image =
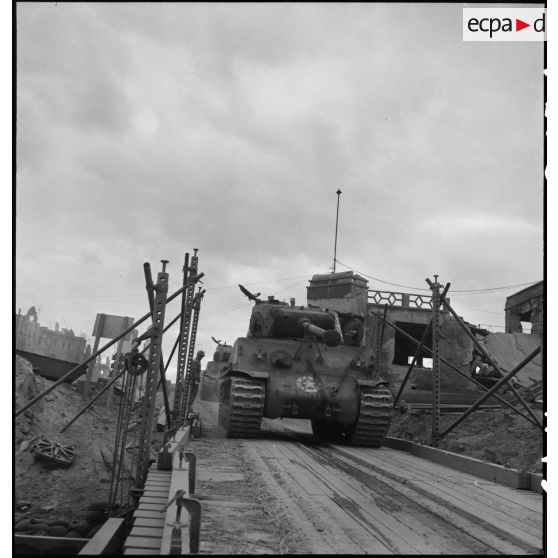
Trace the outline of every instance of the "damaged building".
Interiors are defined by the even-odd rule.
[[[83,359],[85,354],[87,342],[84,338],[75,335],[73,331],[65,328],[60,329],[59,324],[56,322],[54,330],[39,324],[37,312],[33,305],[24,316],[20,310],[16,316],[15,332],[16,340],[16,349],[58,359],[77,362]]]
[[[524,289],[510,296],[506,299],[505,310],[505,329],[506,333],[530,333],[534,335],[542,336],[544,283],[541,281]]]
[[[17,354],[28,360],[33,365],[33,369],[50,379],[57,379],[74,367],[77,363],[81,362],[91,354],[91,348],[83,337],[77,336],[71,329],[61,328],[57,322],[54,330],[39,324],[37,310],[33,306],[23,315],[20,309],[15,317],[15,345]],[[73,381],[86,371],[85,365],[72,375],[66,381]]]
[[[349,271],[340,273],[314,275],[307,286],[307,304],[336,311],[342,316],[358,316],[362,323],[366,345],[374,347],[377,366],[394,390],[400,386],[418,347],[408,336],[420,341],[426,331],[432,316],[432,301],[430,292],[417,294],[370,290],[366,279]],[[506,333],[493,333],[465,322],[470,331],[481,343],[502,370],[509,371],[520,362],[535,348],[540,344],[540,336],[519,331],[510,331]],[[475,351],[473,342],[454,317],[442,307],[440,311],[439,346],[440,356],[469,376],[474,368]],[[508,307],[512,322],[518,314],[522,322],[528,315],[533,321],[533,334],[540,331],[537,320],[542,314],[542,283],[510,296],[506,305],[506,326],[508,322]],[[418,357],[407,389],[430,390],[432,386],[432,359],[428,350],[423,350]],[[462,392],[477,392],[479,388],[441,362],[441,391],[449,393]],[[542,379],[540,355],[517,374],[518,383],[527,386]],[[432,348],[432,333],[425,340],[425,347]],[[385,312],[386,322],[398,327],[383,326]]]

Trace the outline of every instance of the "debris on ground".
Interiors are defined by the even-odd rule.
[[[61,466],[68,467],[73,463],[75,456],[75,445],[64,445],[54,441],[49,440],[43,436],[38,441],[33,448],[33,454],[35,458],[52,466]]]
[[[475,411],[439,442],[438,448],[526,472],[542,473],[543,432],[539,428],[511,410],[498,409]],[[432,428],[432,413],[424,411],[394,415],[388,436],[400,438],[426,445],[430,445]],[[461,415],[454,413],[440,415],[440,433],[451,424]],[[542,421],[542,412],[536,409],[534,413]]]
[[[102,398],[61,435],[59,430],[86,405],[80,390],[70,384],[62,384],[16,418],[14,422],[14,438],[15,530],[27,534],[58,536],[52,533],[63,531],[51,528],[63,526],[67,529],[67,534],[62,536],[83,538],[91,535],[94,525],[87,522],[88,504],[108,497],[110,482],[110,473],[103,458],[99,458],[94,448],[100,443],[106,452],[113,452],[118,403],[116,396],[111,408],[106,406],[106,401]],[[55,383],[34,373],[31,363],[16,355],[15,386],[16,394],[15,409],[20,408]],[[32,449],[36,441],[43,437],[60,445],[75,447],[75,456],[71,468],[47,467],[43,462],[35,460]],[[129,440],[133,442],[134,434],[129,434]]]

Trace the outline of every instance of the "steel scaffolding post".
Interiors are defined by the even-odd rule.
[[[432,327],[432,318],[431,318],[416,349],[414,356],[411,363],[408,368],[408,369],[395,398],[393,406],[395,408],[401,396],[419,357],[421,355],[424,344],[425,344]],[[444,292],[442,295],[442,298],[449,289],[451,283],[447,283],[445,287]]]
[[[188,343],[190,332],[191,318],[193,306],[198,260],[197,253],[197,249],[194,249],[194,254],[191,261],[191,265],[188,265],[189,259],[189,254],[185,254],[185,262],[183,271],[184,275],[184,283],[187,287],[184,292],[182,303],[182,314],[180,338],[178,347],[177,368],[176,382],[173,406],[173,418],[175,422],[175,427],[181,420],[181,412],[186,385],[184,379],[187,360]]]
[[[434,284],[427,279],[432,291],[432,307],[433,311],[432,320],[432,350],[433,366],[432,373],[433,377],[432,384],[432,422],[431,445],[437,448],[439,439],[440,401],[440,378],[441,374],[440,365],[439,339],[440,327],[440,290],[441,284],[438,283],[438,276],[434,274]]]
[[[166,262],[163,262],[163,270],[158,274],[155,288],[155,296],[148,363],[148,369],[145,375],[145,390],[141,409],[142,417],[139,435],[139,441],[138,458],[135,483],[136,488],[143,488],[146,479],[150,462],[151,445],[158,380],[160,372],[162,341],[168,286],[168,273],[165,272]]]
[[[382,321],[380,327],[379,318],[379,314],[375,314],[376,320],[376,360],[377,374],[381,376],[381,355],[383,344],[387,313],[388,309],[388,305],[386,304],[384,305]]]
[[[201,291],[201,286],[194,299],[193,308],[194,311],[192,320],[190,338],[188,356],[186,367],[184,397],[183,395],[180,416],[180,420],[183,424],[188,414],[188,402],[191,384],[190,385],[192,361],[194,354],[197,331],[201,302],[205,291]]]

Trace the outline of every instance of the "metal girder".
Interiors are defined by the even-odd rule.
[[[438,282],[438,276],[434,275],[435,280],[434,283],[427,279],[432,291],[432,347],[433,369],[432,394],[432,420],[431,443],[436,448],[439,440],[440,402],[440,385],[441,381],[440,358],[439,344],[440,324],[440,289],[441,285]]]
[[[148,362],[149,366],[145,376],[145,389],[142,407],[142,419],[139,434],[139,445],[137,469],[135,482],[138,489],[144,485],[150,463],[151,441],[153,429],[154,414],[157,390],[157,385],[160,372],[161,352],[168,287],[168,274],[163,271],[158,274],[155,289],[155,302],[152,316],[153,320]]]
[[[379,322],[376,327],[376,345],[377,347],[376,352],[376,356],[377,374],[381,376],[381,355],[383,344],[388,306],[386,303],[384,306],[381,328]]]
[[[143,317],[139,319],[113,339],[91,355],[85,360],[77,365],[65,374],[49,387],[15,412],[15,417],[16,417],[23,413],[29,408],[35,404],[53,390],[64,382],[75,372],[79,369],[95,359],[99,355],[117,342],[126,335],[134,330],[138,326],[152,316],[152,312],[148,312]],[[170,302],[179,295],[183,293],[186,288],[185,285],[169,296],[166,302]],[[200,274],[196,279],[197,280],[201,278],[204,274]]]
[[[183,271],[184,275],[184,283],[187,287],[183,295],[181,329],[178,348],[176,383],[173,406],[173,416],[175,424],[181,420],[181,414],[182,402],[185,395],[185,387],[184,376],[186,368],[187,358],[188,342],[190,333],[191,317],[193,307],[195,286],[195,282],[197,271],[197,249],[194,249],[194,255],[189,267],[189,254],[185,254],[185,262]]]
[[[180,416],[180,422],[184,422],[188,412],[188,403],[191,384],[190,385],[192,361],[194,354],[197,331],[201,304],[205,291],[199,291],[194,298],[193,309],[194,310],[192,320],[189,346],[185,377],[185,387],[181,405]]]

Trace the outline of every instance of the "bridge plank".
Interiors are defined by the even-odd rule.
[[[162,514],[158,511],[148,510],[142,509],[138,509],[134,512],[133,516],[135,517],[152,518],[158,519],[164,514]]]
[[[136,517],[134,522],[134,526],[156,528],[162,528],[164,525],[164,517],[161,513],[161,518],[154,518]]]
[[[139,548],[157,550],[159,550],[161,542],[159,538],[129,536],[126,541],[126,548],[132,548],[130,547]]]
[[[152,527],[138,526],[134,525],[129,535],[130,536],[148,537],[162,539],[162,525],[159,527]]]
[[[139,505],[138,510],[151,510],[160,512],[164,506],[164,505],[153,503],[147,502],[143,502],[141,499]]]

